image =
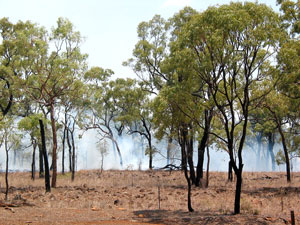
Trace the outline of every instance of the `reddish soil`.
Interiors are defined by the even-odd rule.
[[[233,215],[234,183],[226,181],[227,173],[211,172],[209,188],[192,188],[192,204],[195,212],[191,213],[187,212],[187,198],[186,182],[183,174],[179,171],[170,172],[166,171],[102,171],[81,171],[76,174],[75,182],[71,182],[70,174],[58,175],[57,188],[51,190],[51,193],[45,193],[43,179],[38,179],[31,181],[29,173],[9,173],[9,181],[10,185],[8,201],[4,201],[4,174],[0,175],[1,188],[0,199],[0,224],[117,224],[168,224],[172,225],[178,224],[290,224],[290,211],[294,210],[297,223],[300,219],[300,173],[293,173],[293,182],[287,185],[284,173],[244,173],[243,188],[241,203],[241,215]],[[158,191],[160,189],[160,207],[159,209]]]

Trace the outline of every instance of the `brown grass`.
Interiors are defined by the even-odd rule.
[[[291,209],[295,211],[296,220],[300,221],[298,214],[300,210],[300,173],[293,173],[293,182],[287,185],[285,173],[244,173],[243,188],[241,202],[241,215],[232,215],[233,209],[235,183],[227,182],[227,173],[212,172],[210,176],[210,186],[206,189],[194,187],[192,191],[192,205],[196,212],[188,213],[186,200],[187,194],[185,176],[179,171],[174,172],[162,171],[105,171],[101,174],[97,171],[81,171],[76,174],[75,182],[71,182],[70,174],[58,175],[58,186],[49,193],[44,193],[44,179],[38,179],[31,181],[29,173],[13,173],[9,174],[10,189],[8,202],[4,202],[4,174],[0,175],[1,190],[0,201],[0,224],[144,224],[148,223],[153,224],[284,224],[289,222]],[[158,210],[158,186],[160,186],[161,208]]]

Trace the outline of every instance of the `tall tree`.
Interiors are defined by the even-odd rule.
[[[44,29],[40,28],[28,21],[24,22],[20,21],[15,24],[9,22],[8,18],[2,18],[0,21],[0,87],[0,108],[1,118],[7,114],[12,108],[13,104],[16,99],[23,99],[24,95],[20,90],[20,82],[17,81],[21,78],[24,78],[28,76],[32,73],[32,66],[35,61],[38,60],[38,51],[43,50],[44,43],[41,40],[45,33]]]
[[[40,53],[41,54],[40,59],[34,61],[33,72],[31,76],[24,80],[24,87],[26,88],[26,92],[37,102],[47,109],[50,115],[51,126],[52,130],[52,142],[53,146],[52,153],[52,162],[53,170],[51,187],[56,187],[57,167],[57,128],[56,109],[60,102],[62,97],[72,92],[76,92],[81,83],[80,78],[85,70],[86,67],[85,62],[86,56],[80,52],[80,46],[82,39],[79,32],[74,31],[74,28],[71,22],[67,19],[59,18],[57,22],[57,27],[52,30],[52,34],[48,37],[50,42]],[[54,49],[49,55],[48,52],[49,49]]]
[[[118,107],[116,105],[116,100],[114,97],[114,81],[109,81],[109,78],[113,75],[113,71],[109,69],[105,69],[98,67],[94,67],[85,73],[85,79],[88,85],[88,91],[86,96],[88,104],[86,108],[86,115],[80,125],[86,130],[91,129],[95,129],[101,137],[100,139],[107,139],[111,140],[113,146],[116,150],[119,156],[121,167],[123,164],[121,150],[118,143],[117,136],[122,134],[123,127],[116,119],[119,113]]]
[[[19,148],[21,139],[21,135],[16,132],[14,121],[14,117],[7,116],[1,121],[0,122],[0,133],[1,131],[0,145],[4,145],[5,154],[6,158],[5,163],[6,163],[5,172],[5,182],[6,186],[5,193],[5,199],[7,202],[8,198],[8,194],[9,186],[8,179],[9,159],[9,152],[11,149],[15,149]]]
[[[224,127],[225,136],[218,136],[224,143],[227,147],[231,163],[236,176],[236,187],[234,209],[235,214],[240,213],[240,200],[242,184],[243,159],[242,153],[247,133],[247,129],[249,117],[249,111],[255,108],[255,103],[269,92],[266,90],[259,90],[259,84],[266,88],[263,82],[267,79],[266,74],[266,66],[276,52],[282,32],[280,28],[279,17],[273,10],[264,5],[255,3],[232,3],[229,5],[223,5],[219,7],[211,7],[201,14],[196,16],[186,27],[182,35],[184,46],[188,46],[194,55],[195,61],[193,65],[200,79],[206,83]],[[236,135],[238,130],[240,130],[240,135]]]
[[[154,138],[152,102],[151,103],[149,92],[144,90],[140,87],[138,87],[138,81],[131,79],[120,79],[115,80],[112,84],[113,99],[115,99],[115,103],[119,111],[117,119],[122,125],[124,125],[130,135],[138,134],[144,137],[147,141],[148,146],[146,152],[149,157],[149,169],[151,170],[153,167],[153,159],[155,152],[153,141]]]

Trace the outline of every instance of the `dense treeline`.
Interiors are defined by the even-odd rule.
[[[0,71],[1,93],[0,98],[1,120],[1,138],[0,143],[6,150],[6,165],[8,165],[8,151],[19,148],[24,137],[29,138],[32,148],[32,179],[35,179],[35,152],[39,149],[39,159],[40,177],[44,176],[46,157],[46,143],[42,144],[40,124],[45,124],[46,141],[51,148],[52,187],[56,187],[58,144],[62,147],[62,173],[65,173],[65,155],[69,156],[69,167],[74,181],[76,164],[76,136],[79,130],[84,131],[91,129],[97,130],[101,140],[108,139],[116,150],[122,165],[122,149],[118,143],[118,137],[125,133],[129,135],[139,135],[147,141],[146,153],[149,158],[149,169],[153,169],[154,155],[159,149],[155,148],[154,139],[167,140],[167,158],[169,164],[170,156],[170,145],[176,143],[180,148],[182,169],[188,185],[188,210],[192,211],[191,186],[208,186],[209,179],[208,170],[205,179],[203,174],[205,152],[209,157],[209,148],[217,148],[226,151],[229,157],[229,179],[232,180],[232,169],[236,178],[236,188],[234,213],[240,213],[240,200],[242,185],[242,176],[244,163],[257,163],[260,159],[263,141],[268,144],[267,153],[271,158],[273,171],[277,162],[286,164],[287,182],[291,182],[290,167],[290,159],[299,155],[300,52],[299,33],[299,2],[284,0],[278,2],[281,7],[281,16],[265,5],[257,3],[232,3],[210,8],[200,13],[188,6],[167,20],[156,14],[150,21],[140,23],[138,27],[138,42],[133,51],[133,57],[124,62],[124,66],[130,66],[137,75],[137,79],[122,78],[112,79],[113,71],[99,67],[87,68],[88,56],[80,51],[82,37],[67,19],[59,18],[56,27],[49,32],[34,23],[20,21],[14,25],[6,17],[0,20],[1,41],[0,50]],[[243,149],[247,146],[251,146],[257,155],[257,162],[243,162]],[[277,141],[282,142],[282,149],[276,156],[273,147]]]

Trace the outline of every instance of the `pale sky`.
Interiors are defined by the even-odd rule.
[[[188,5],[199,11],[203,11],[209,6],[219,5],[229,3],[231,0],[105,0],[10,0],[0,0],[0,18],[9,16],[9,20],[14,23],[20,20],[24,21],[29,20],[42,26],[45,26],[48,30],[55,25],[58,17],[64,17],[69,19],[74,25],[76,30],[80,31],[81,35],[85,37],[85,41],[82,46],[82,52],[89,54],[88,62],[90,66],[98,66],[111,69],[114,71],[117,77],[133,77],[134,75],[130,68],[123,67],[121,63],[132,56],[132,51],[137,41],[137,27],[140,22],[149,20],[156,14],[160,14],[167,19],[184,7]],[[258,0],[259,3],[264,3],[276,9],[276,0]]]

